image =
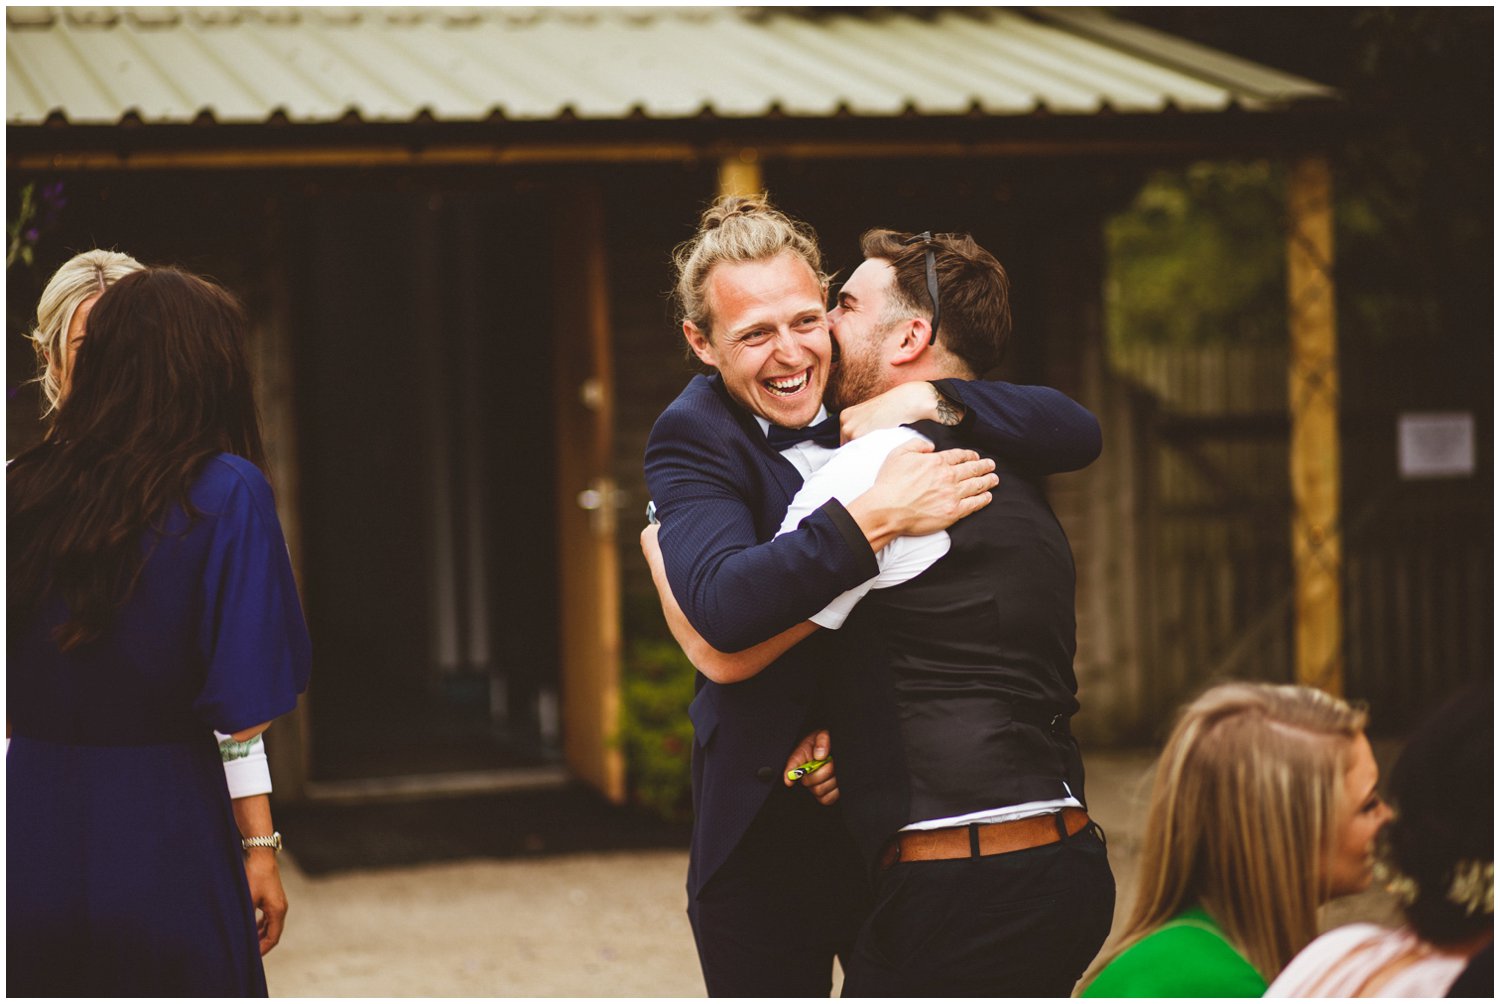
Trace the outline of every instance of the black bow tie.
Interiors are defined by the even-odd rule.
[[[819,423],[800,429],[789,429],[773,424],[769,426],[767,434],[769,445],[778,452],[809,440],[818,445],[836,449],[840,444],[840,425],[838,416],[834,414]]]

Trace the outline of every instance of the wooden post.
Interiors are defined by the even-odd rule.
[[[1303,157],[1292,166],[1287,183],[1288,234],[1290,469],[1293,500],[1292,535],[1295,588],[1296,682],[1342,696],[1344,682],[1341,577],[1339,395],[1333,269],[1333,228],[1330,166],[1325,155]]]
[[[617,494],[611,472],[614,405],[613,371],[603,197],[598,185],[582,185],[562,191],[557,202],[554,252],[556,375],[554,410],[557,453],[558,554],[564,758],[571,772],[618,803],[626,797],[624,760],[620,744],[621,614],[616,514]]]
[[[720,161],[718,176],[718,195],[756,195],[765,191],[758,152],[752,148],[745,148],[733,154],[727,155]]]

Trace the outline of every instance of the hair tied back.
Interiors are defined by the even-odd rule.
[[[759,215],[767,211],[769,207],[767,197],[763,194],[752,196],[731,196],[719,199],[705,211],[700,221],[700,231],[707,231],[717,229],[733,218],[742,216],[746,217]]]

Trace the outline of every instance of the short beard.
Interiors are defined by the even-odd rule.
[[[859,404],[876,396],[886,389],[883,385],[878,362],[873,356],[855,356],[845,352],[831,371],[828,386],[828,395],[832,401],[832,407],[836,410]]]
[[[890,333],[894,326],[903,322],[912,312],[898,305],[890,306],[866,342],[873,350],[867,353],[853,353],[843,350],[836,338],[832,365],[825,396],[832,411],[863,403],[894,386],[883,372],[879,358],[879,346]]]

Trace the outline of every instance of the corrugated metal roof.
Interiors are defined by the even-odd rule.
[[[1330,98],[1334,93],[1320,85],[1084,9],[943,8],[847,13],[835,8],[341,8],[7,7],[7,123],[37,125],[54,116],[73,124],[112,124],[132,115],[145,123],[259,123],[278,116],[294,123],[405,122],[424,116],[439,121],[591,119],[853,115],[858,117],[1196,112],[1281,109],[1299,101]]]

